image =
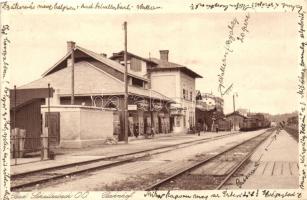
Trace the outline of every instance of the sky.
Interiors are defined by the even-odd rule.
[[[229,32],[228,26],[235,17],[239,23],[234,30],[235,35],[241,31],[246,13],[200,13],[196,14],[182,13],[172,14],[87,14],[16,14],[10,16],[10,33],[9,37],[12,42],[9,49],[10,57],[10,64],[11,86],[15,85],[19,86],[40,78],[42,74],[56,63],[67,51],[66,42],[72,40],[79,46],[86,48],[98,53],[106,53],[109,57],[114,52],[123,51],[124,41],[122,23],[127,20],[128,26],[128,51],[143,57],[154,57],[159,58],[159,50],[169,49],[169,61],[184,65],[203,76],[203,78],[196,81],[196,89],[218,95],[218,76],[225,51],[225,42],[228,38]],[[225,105],[224,112],[228,113],[233,111],[232,95],[237,92],[238,96],[235,98],[236,108],[246,108],[253,112],[264,112],[273,114],[291,112],[297,109],[297,84],[299,53],[297,14],[293,13],[266,13],[252,12],[248,21],[247,30],[243,43],[236,41],[231,46],[233,52],[228,55],[224,76],[225,87],[233,84],[233,89],[229,94],[224,96]]]

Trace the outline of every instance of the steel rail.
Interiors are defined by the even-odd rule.
[[[12,174],[10,179],[15,178],[22,177],[28,175],[37,173],[42,172],[54,170],[71,167],[75,167],[76,165],[81,166],[79,165],[84,165],[100,161],[113,159],[128,156],[154,151],[168,148],[177,147],[181,145],[190,144],[199,144],[203,142],[207,142],[216,140],[221,138],[228,137],[239,134],[244,134],[241,132],[237,133],[233,133],[225,135],[221,135],[214,137],[210,138],[206,138],[199,140],[195,140],[171,145],[153,148],[134,152],[117,155],[109,156],[101,158],[94,159],[78,162],[71,163],[53,167],[40,169],[27,172],[17,173],[19,174]]]
[[[110,163],[99,166],[94,167],[86,169],[79,170],[77,171],[69,172],[61,174],[56,174],[51,177],[45,178],[40,179],[25,183],[18,184],[13,186],[11,186],[11,191],[13,191],[20,188],[34,186],[34,185],[48,182],[68,176],[75,175],[81,173],[98,169],[104,169],[109,167],[113,167],[118,165],[130,162],[132,162],[132,159],[125,159],[127,160],[123,160]]]
[[[269,138],[274,131],[274,129],[271,134],[270,134],[262,140],[259,143],[259,144],[254,147],[251,151],[251,152],[246,155],[242,161],[233,167],[230,171],[230,172],[223,180],[215,189],[216,190],[217,190],[221,189],[224,185],[233,175],[249,158],[253,155],[256,150],[263,142]]]
[[[199,167],[217,157],[234,149],[260,136],[265,134],[269,131],[273,131],[268,136],[268,137],[275,131],[273,130],[266,130],[264,133],[260,134],[242,142],[229,148],[224,150],[221,152],[215,155],[213,155],[207,158],[202,161],[196,163],[166,178],[146,188],[145,191],[148,191],[155,190],[163,184],[168,182],[173,179],[185,173],[193,170],[194,169]]]
[[[74,168],[78,166],[86,166],[86,165],[101,161],[107,161],[110,159],[112,159],[132,155],[154,151],[162,149],[172,148],[164,151],[151,154],[147,154],[137,157],[129,158],[122,160],[97,166],[89,168],[77,170],[61,174],[55,174],[52,176],[47,178],[43,178],[36,180],[11,186],[11,190],[15,190],[20,188],[32,186],[37,184],[44,183],[54,180],[62,178],[68,176],[79,174],[84,172],[113,167],[130,162],[136,161],[136,160],[147,157],[150,155],[155,155],[179,149],[188,147],[192,145],[205,143],[223,138],[229,137],[238,134],[244,134],[242,133],[230,133],[232,134],[223,135],[210,138],[206,138],[201,140],[195,140],[182,143],[178,144],[161,147],[129,153],[102,158],[86,161],[59,166],[37,170],[35,171],[27,172],[14,175],[11,176],[11,180],[18,180],[18,178],[30,177],[35,175],[39,175],[39,173],[47,172],[51,173],[53,171],[65,169]],[[187,145],[187,146],[180,147],[180,145]]]
[[[134,152],[117,155],[104,157],[102,158],[98,158],[90,160],[83,161],[79,162],[71,163],[63,165],[40,169],[27,172],[24,172],[16,174],[12,174],[11,177],[11,178],[15,178],[32,174],[41,172],[59,169],[63,168],[74,167],[77,165],[84,165],[100,161],[113,159],[122,157],[129,156],[152,151],[156,151],[156,150],[169,148],[187,144],[196,143],[208,142],[214,140],[221,138],[230,136],[238,134],[244,134],[241,132],[239,133],[233,133],[225,135],[222,135],[210,138],[205,138],[200,140],[196,140],[185,142],[180,143],[166,146],[153,148]]]

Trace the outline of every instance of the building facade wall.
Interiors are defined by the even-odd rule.
[[[50,107],[50,112],[59,112],[60,122],[60,147],[67,148],[80,148],[93,145],[103,144],[107,138],[113,136],[113,111],[103,111],[99,109],[90,108],[82,106],[72,105],[74,106],[54,106]],[[45,124],[45,115],[48,111],[47,107],[43,105],[42,109],[43,117],[43,124]],[[45,131],[47,129],[42,129]]]
[[[80,109],[80,132],[81,140],[93,140],[102,138],[111,137],[113,136],[113,111],[106,111],[87,109]]]
[[[177,103],[182,105],[183,101],[182,100],[181,94],[180,73],[179,71],[154,71],[156,72],[151,72],[151,88],[156,91],[157,91],[166,96],[177,102]],[[167,121],[168,126],[170,126],[171,126],[170,121],[172,119],[172,123],[173,127],[172,127],[173,132],[181,132],[185,130],[184,125],[185,120],[184,113],[185,111],[181,111],[180,114],[172,114],[168,120]],[[168,130],[172,129],[168,127],[167,130]]]
[[[229,121],[231,122],[231,130],[233,130],[238,131],[240,129],[240,125],[243,121],[245,119],[241,116],[237,115],[231,115],[226,117],[228,120]]]
[[[181,97],[180,88],[180,75],[179,71],[171,71],[167,72],[165,71],[161,72],[157,71],[159,72],[151,72],[151,89],[152,89],[161,93],[170,98],[171,98],[176,101],[179,100],[179,102]]]
[[[180,104],[183,109],[180,114],[173,115],[174,124],[173,131],[178,132],[187,131],[191,127],[196,125],[195,114],[195,105],[196,103],[195,98],[196,94],[195,87],[195,79],[179,71],[156,71],[151,73],[151,88],[171,98],[179,104]],[[184,97],[183,90],[185,90],[185,95]]]
[[[196,94],[195,87],[195,79],[181,72],[180,73],[180,88],[182,92],[181,97],[183,106],[186,108],[184,127],[187,128],[192,127],[196,125],[195,120],[195,110],[196,102],[195,98]],[[183,90],[185,90],[185,95],[184,97]]]

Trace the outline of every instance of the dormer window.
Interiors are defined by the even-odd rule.
[[[138,72],[142,71],[142,65],[141,60],[139,60],[135,58],[132,57],[131,59],[130,70],[133,71]]]

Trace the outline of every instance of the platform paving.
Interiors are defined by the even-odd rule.
[[[228,189],[238,188],[238,185],[235,184],[235,179],[243,180],[243,177],[247,177],[248,174],[248,179],[244,182],[241,188],[246,189],[259,189],[263,188],[272,189],[294,189],[299,187],[299,173],[298,158],[299,160],[298,144],[286,131],[282,130],[276,137],[273,135],[260,146],[257,149],[250,159],[250,162],[240,173],[242,176],[234,178],[229,182],[233,183],[229,187],[228,185]]]
[[[151,139],[146,139],[130,140],[128,144],[121,142],[117,144],[109,145],[104,145],[79,149],[58,149],[57,154],[54,160],[46,160],[42,161],[38,158],[30,158],[18,159],[18,164],[14,166],[14,159],[11,160],[11,175],[15,175],[43,169],[47,169],[53,167],[61,166],[73,163],[76,163],[119,155],[158,148],[197,140],[215,137],[219,135],[225,135],[230,134],[235,132],[221,132],[217,133],[213,132],[200,133],[202,134],[200,136],[192,134],[172,134],[168,136],[163,136],[161,137],[157,136]]]

